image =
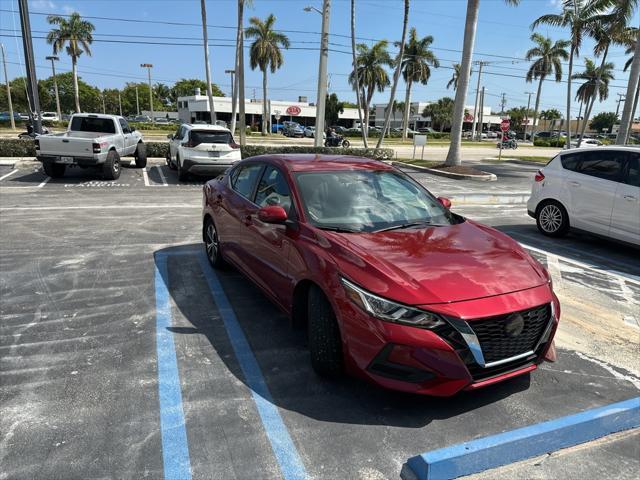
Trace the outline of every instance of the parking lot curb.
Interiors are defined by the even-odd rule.
[[[397,166],[411,168],[423,172],[439,176],[460,180],[489,181],[497,181],[497,175],[483,171],[483,175],[474,175],[454,173],[452,172],[447,172],[439,170],[398,161],[391,161],[392,165]]]
[[[526,204],[530,195],[530,192],[506,193],[493,193],[486,192],[482,193],[453,193],[445,196],[451,200],[453,205],[480,205],[503,204],[507,205],[518,204]]]
[[[419,480],[444,480],[472,474],[588,442],[616,432],[640,427],[640,396],[631,399],[552,420],[424,453],[409,459],[406,463]]]

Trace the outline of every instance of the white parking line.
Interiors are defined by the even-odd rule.
[[[0,177],[0,181],[18,172],[19,170],[17,169],[15,169],[13,170],[7,174],[3,175],[5,176]]]
[[[162,184],[161,185],[153,183],[154,184],[151,183],[149,178],[147,169],[146,167],[142,169],[142,171],[144,182],[146,187],[168,187],[168,184],[166,178],[163,173],[162,170],[161,166],[155,166],[158,170],[159,175],[162,182]],[[155,167],[150,167],[153,168]]]
[[[148,187],[151,186],[149,182],[149,180],[146,167],[142,169],[142,173],[145,185],[146,186]]]
[[[46,177],[38,186],[37,188],[41,188],[47,183],[51,180],[51,177]]]
[[[640,276],[635,275],[615,270],[604,269],[575,260],[570,258],[555,254],[549,252],[520,242],[520,244],[523,248],[541,253],[547,255],[547,258],[552,255],[558,259],[578,267],[582,269],[600,273],[606,276],[610,276],[619,280],[623,279],[640,286]]]

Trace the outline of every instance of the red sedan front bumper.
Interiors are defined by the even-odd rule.
[[[473,329],[473,323],[547,305],[553,317],[545,320],[546,337],[544,342],[537,342],[534,353],[505,363],[498,362],[479,365],[464,340],[450,327],[433,331],[383,321],[373,318],[345,298],[336,299],[338,317],[345,342],[345,359],[348,369],[353,373],[386,388],[414,393],[438,396],[450,396],[462,390],[475,390],[535,370],[542,360],[556,360],[553,339],[560,315],[559,303],[549,286],[545,285],[523,291],[492,297],[448,304],[428,305],[419,307],[448,317],[465,320]]]

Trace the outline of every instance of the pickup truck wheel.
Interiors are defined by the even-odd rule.
[[[63,177],[66,169],[66,165],[62,164],[58,164],[50,162],[43,163],[43,169],[46,175],[52,178],[58,178]]]
[[[185,171],[181,164],[179,157],[176,157],[177,170],[178,174],[178,179],[183,182],[188,180],[189,179],[189,175],[187,171]]]
[[[108,153],[107,158],[103,166],[103,175],[105,179],[110,180],[115,180],[120,177],[121,169],[120,158],[118,153],[114,150],[110,150]]]
[[[313,285],[308,292],[308,341],[312,367],[318,375],[328,378],[336,378],[341,376],[344,370],[341,337],[335,314],[331,305],[321,290]]]
[[[134,156],[135,156],[135,163],[138,168],[145,168],[147,164],[147,160],[146,145],[143,143],[138,143]]]

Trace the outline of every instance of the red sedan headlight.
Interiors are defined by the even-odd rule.
[[[440,316],[434,313],[420,310],[390,301],[372,294],[366,291],[347,280],[342,277],[341,282],[349,299],[369,314],[381,320],[421,328],[432,329],[444,324],[445,322]]]

